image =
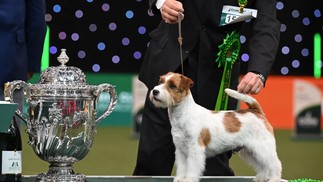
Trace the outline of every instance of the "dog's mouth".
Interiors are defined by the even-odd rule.
[[[153,96],[153,100],[157,101],[158,102],[163,102],[155,96]]]

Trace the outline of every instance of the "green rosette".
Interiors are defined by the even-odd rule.
[[[238,0],[238,3],[240,7],[240,13],[243,13],[243,8],[247,5],[248,1],[246,0]]]
[[[241,7],[241,5],[246,6],[248,2],[248,0],[238,0],[238,3]]]
[[[225,88],[229,88],[230,86],[231,76],[233,65],[237,59],[239,55],[240,49],[240,34],[235,31],[231,32],[233,33],[227,35],[223,42],[218,48],[219,48],[218,57],[214,62],[218,63],[218,67],[224,67],[223,72],[221,83],[215,108],[216,111],[222,110],[226,110],[227,109],[228,101],[228,96],[224,91]]]

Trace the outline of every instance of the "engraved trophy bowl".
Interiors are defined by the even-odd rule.
[[[9,83],[4,96],[13,103],[13,92],[17,89],[23,89],[26,102],[28,106],[27,116],[17,108],[16,113],[27,125],[26,133],[29,135],[29,143],[38,157],[43,160],[49,162],[49,169],[47,173],[38,174],[36,181],[86,181],[85,175],[73,172],[73,163],[82,160],[88,153],[93,143],[96,132],[96,125],[110,114],[114,110],[117,100],[117,95],[114,86],[106,83],[95,86],[86,84],[85,74],[78,68],[64,65],[70,60],[66,54],[66,50],[63,48],[58,60],[62,65],[54,67],[50,67],[41,73],[40,80],[35,84],[31,84],[20,80],[16,80]],[[100,95],[104,92],[108,93],[110,97],[106,110],[97,118],[97,107]]]

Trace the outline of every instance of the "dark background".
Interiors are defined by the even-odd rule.
[[[149,39],[148,33],[156,27],[161,17],[151,15],[148,11],[148,0],[75,0],[71,1],[55,0],[47,0],[47,9],[46,20],[50,30],[50,65],[59,65],[56,60],[61,48],[66,48],[71,61],[67,64],[76,66],[86,72],[113,73],[138,73]],[[313,75],[313,38],[315,33],[319,33],[322,37],[323,27],[323,6],[321,0],[300,0],[294,1],[277,1],[277,17],[281,23],[281,39],[274,66],[271,73],[275,75]],[[246,69],[248,61],[244,59],[248,52],[245,47],[241,52],[243,62],[242,67],[242,74]]]

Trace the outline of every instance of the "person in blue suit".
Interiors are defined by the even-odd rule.
[[[0,3],[0,100],[3,100],[4,92],[3,94],[4,84],[7,82],[15,80],[22,80],[27,81],[35,73],[40,71],[41,58],[46,30],[45,14],[46,10],[45,0],[1,0]],[[22,92],[16,96],[14,96],[15,102],[20,103],[20,108],[23,101]]]

